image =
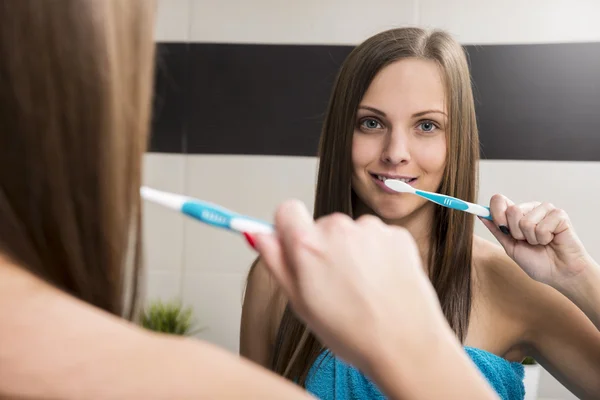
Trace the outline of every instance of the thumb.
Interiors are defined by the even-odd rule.
[[[299,238],[311,233],[315,232],[315,223],[304,204],[298,200],[288,200],[278,207],[275,217],[275,223],[276,229],[281,238],[284,246],[286,247]]]
[[[297,200],[290,200],[283,203],[278,209],[275,216],[275,227],[280,239],[279,241],[284,261],[289,265],[289,269],[293,269],[297,267],[303,255],[302,251],[305,246],[309,244],[318,244],[316,224],[304,204]]]
[[[503,233],[494,222],[485,218],[478,217],[482,222],[494,236],[503,247],[508,254],[512,248],[514,244],[514,239],[508,234]]]

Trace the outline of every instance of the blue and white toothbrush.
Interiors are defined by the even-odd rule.
[[[387,187],[399,193],[412,193],[424,198],[439,205],[449,208],[463,211],[480,216],[481,217],[492,221],[492,219],[489,207],[484,206],[464,201],[450,196],[416,189],[408,184],[402,181],[394,179],[388,179],[384,182]]]
[[[140,190],[141,196],[144,199],[182,213],[209,225],[216,227],[225,229],[243,234],[251,246],[254,247],[254,241],[251,234],[259,233],[270,234],[274,233],[274,228],[272,224],[240,214],[234,212],[223,207],[191,197],[181,195],[162,191],[143,186]]]

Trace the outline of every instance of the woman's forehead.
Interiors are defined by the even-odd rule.
[[[445,102],[445,88],[440,68],[434,61],[412,58],[395,62],[382,69],[374,78],[362,99],[361,104],[379,109],[387,115],[399,115],[419,113],[425,110],[438,110],[446,113]]]

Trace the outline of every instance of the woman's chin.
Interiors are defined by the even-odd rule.
[[[401,223],[402,221],[406,221],[412,217],[417,215],[424,206],[427,206],[427,201],[422,202],[418,202],[407,204],[376,204],[372,209],[379,218],[389,223]]]
[[[403,220],[410,216],[413,213],[410,211],[400,211],[397,209],[390,209],[386,207],[384,208],[379,208],[375,210],[376,215],[381,219],[386,222],[391,223],[398,222]]]
[[[409,197],[404,196],[393,198],[386,196],[383,198],[371,198],[366,202],[359,201],[354,210],[356,215],[369,214],[373,214],[388,223],[399,224],[409,219],[419,213],[419,212],[428,202],[415,196]]]

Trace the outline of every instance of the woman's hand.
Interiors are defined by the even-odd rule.
[[[443,314],[436,294],[422,266],[420,255],[412,237],[406,230],[386,225],[375,217],[362,217],[355,221],[344,215],[338,214],[321,218],[315,222],[301,203],[289,201],[280,207],[275,217],[277,236],[256,236],[256,246],[268,268],[282,287],[294,310],[321,342],[338,356],[353,364],[371,377],[390,399],[436,398],[455,399],[473,398],[482,399],[498,398],[475,368],[447,323]],[[435,385],[430,384],[431,375],[438,377]]]
[[[481,219],[484,224],[492,233],[504,248],[508,254],[531,278],[559,289],[569,285],[589,267],[593,262],[576,234],[569,218],[566,212],[548,203],[531,202],[517,205],[507,198],[501,195],[496,195],[491,198],[490,209],[494,222],[485,219]]]
[[[375,346],[390,346],[387,351],[401,343],[410,348],[408,343],[426,339],[446,324],[436,294],[423,269],[416,245],[412,237],[406,230],[386,225],[375,217],[363,217],[355,221],[342,214],[331,215],[314,221],[302,204],[294,201],[283,204],[276,214],[275,223],[279,238],[272,236],[257,236],[257,248],[268,268],[280,283],[296,313],[307,322],[308,326],[333,352],[352,363],[364,365],[364,355]]]

